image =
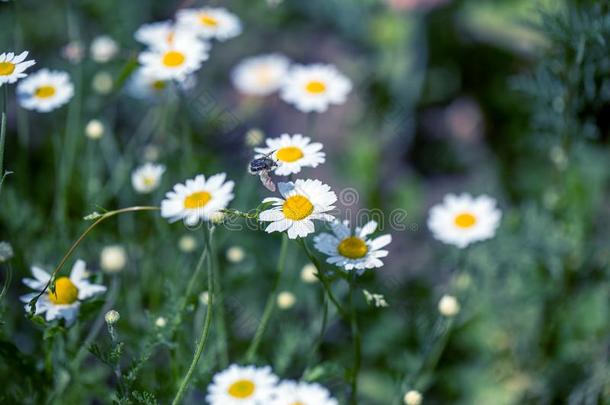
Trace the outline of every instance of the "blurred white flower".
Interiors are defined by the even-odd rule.
[[[308,263],[302,268],[300,276],[302,281],[306,283],[314,283],[319,280],[318,279],[316,275],[317,273],[317,269],[315,265],[311,263]]]
[[[120,318],[120,313],[115,310],[110,310],[106,312],[105,317],[105,322],[109,325],[113,325],[117,323]]]
[[[428,227],[435,238],[445,243],[454,245],[463,249],[472,243],[493,238],[501,220],[501,213],[496,207],[496,201],[485,195],[475,198],[465,193],[458,196],[451,194],[445,196],[442,204],[435,205],[429,212]]]
[[[139,193],[144,194],[152,192],[159,186],[162,176],[166,169],[164,165],[151,163],[146,163],[132,172],[131,179],[134,190]]]
[[[88,122],[85,128],[85,135],[89,138],[94,140],[99,139],[102,137],[105,131],[105,128],[103,124],[100,120],[94,119]]]
[[[67,326],[71,325],[76,319],[80,305],[80,301],[84,300],[105,292],[107,287],[90,283],[87,279],[86,265],[84,261],[77,260],[72,269],[69,277],[63,276],[56,278],[54,284],[54,292],[50,288],[37,300],[35,308],[35,314],[39,315],[46,312],[45,319],[51,321],[57,319],[64,319]],[[19,298],[25,305],[26,312],[29,310],[29,302],[39,294],[49,281],[51,279],[51,275],[39,267],[33,266],[31,269],[34,278],[24,278],[22,281],[26,286],[36,291],[22,296]]]
[[[343,104],[346,100],[352,88],[351,81],[332,65],[316,64],[311,65],[295,65],[289,70],[288,74],[283,83],[280,93],[281,98],[288,103],[292,104],[298,109],[303,112],[325,112],[330,105],[336,105]]]
[[[414,390],[409,390],[404,396],[403,400],[405,405],[421,405],[423,398],[422,394],[418,391]]]
[[[97,37],[93,39],[90,46],[90,50],[91,58],[96,62],[101,63],[105,63],[113,59],[117,54],[119,50],[119,47],[115,40],[114,40],[109,36],[103,35]]]
[[[240,366],[233,364],[223,371],[214,375],[212,382],[207,386],[206,402],[211,405],[233,405],[242,404],[246,405],[265,404],[269,404],[273,397],[278,378],[272,372],[271,367]]]
[[[206,291],[203,292],[199,294],[199,299],[200,303],[204,305],[208,305],[209,301],[209,293]]]
[[[377,222],[371,221],[366,224],[362,227],[358,227],[354,230],[350,229],[350,222],[346,220],[342,222],[335,221],[330,225],[333,233],[320,233],[314,237],[314,245],[317,250],[328,256],[326,262],[348,270],[356,269],[359,273],[367,269],[383,267],[382,258],[388,256],[388,251],[381,248],[388,245],[392,240],[391,235],[387,234],[371,239],[368,237],[377,229]]]
[[[170,45],[150,49],[141,53],[138,58],[139,61],[142,66],[142,74],[156,78],[156,80],[176,80],[180,82],[184,81],[190,74],[198,70],[201,66],[202,62],[208,59],[210,46],[206,43],[195,39],[190,39],[186,37],[180,37],[174,39]]]
[[[100,256],[100,265],[103,271],[110,273],[116,273],[122,271],[125,266],[127,262],[127,255],[126,251],[124,247],[120,245],[112,245],[104,247],[101,251]]]
[[[92,89],[97,93],[103,95],[110,93],[112,91],[114,84],[112,75],[106,71],[99,71],[93,76],[92,83]]]
[[[26,69],[32,66],[36,63],[34,60],[25,60],[28,55],[28,51],[25,51],[16,56],[13,52],[3,53],[0,54],[0,88],[3,84],[7,83],[11,84],[28,75],[25,72]]]
[[[227,250],[226,255],[227,260],[232,263],[238,263],[242,261],[245,257],[245,253],[244,249],[238,246],[232,246]]]
[[[146,145],[143,150],[143,155],[145,160],[148,161],[153,162],[159,159],[160,153],[160,151],[158,147],[154,145]]]
[[[378,294],[372,293],[367,290],[364,289],[363,292],[366,300],[369,305],[372,303],[375,307],[388,307],[388,304],[385,298],[382,294]]]
[[[438,309],[441,315],[448,317],[454,317],[459,313],[460,309],[460,305],[458,301],[454,296],[448,295],[443,295],[438,304]]]
[[[162,317],[158,317],[155,321],[155,326],[159,328],[163,328],[167,325],[167,321],[166,318]]]
[[[18,83],[17,88],[17,95],[21,106],[26,109],[41,112],[49,112],[66,104],[72,97],[74,93],[74,87],[67,72],[59,71],[53,71],[46,69],[41,69]]]
[[[238,36],[242,31],[241,23],[238,17],[223,8],[217,8],[206,7],[197,9],[187,9],[179,10],[176,16],[178,25],[193,30],[203,39],[215,39],[222,41]]]
[[[305,405],[339,405],[338,401],[332,397],[329,391],[324,387],[316,383],[312,383],[288,381],[282,381],[277,387],[275,391],[275,397],[270,403],[270,405],[294,405],[298,404]]]
[[[225,181],[226,177],[225,172],[211,176],[206,180],[205,175],[199,175],[192,179],[187,180],[184,184],[178,184],[174,186],[173,191],[168,192],[161,204],[161,216],[168,219],[171,223],[183,219],[187,225],[195,225],[201,220],[210,220],[213,215],[226,207],[234,197],[233,191],[234,181]]]
[[[262,203],[272,203],[273,207],[258,214],[260,222],[272,222],[264,229],[267,233],[287,231],[288,237],[294,239],[307,236],[315,231],[313,220],[331,221],[335,218],[327,213],[335,208],[333,205],[337,199],[336,195],[329,186],[317,180],[305,180],[299,179],[295,182],[279,183],[278,187],[282,198],[272,197],[264,199]]]
[[[188,40],[195,41],[198,34],[188,27],[175,25],[172,21],[167,20],[143,25],[135,32],[134,36],[137,41],[151,48],[162,48],[170,46],[176,41]]]
[[[245,141],[246,145],[251,147],[258,146],[264,139],[264,133],[259,129],[254,128],[249,130],[248,130],[245,137]]]
[[[279,89],[284,79],[289,67],[290,62],[285,56],[278,54],[267,54],[244,59],[232,70],[231,77],[234,86],[238,91],[246,95],[261,96],[265,96],[273,93]]]
[[[197,248],[197,242],[195,238],[193,236],[189,235],[183,235],[179,240],[179,248],[182,252],[189,253],[193,251]]]
[[[77,64],[81,62],[84,56],[85,51],[82,42],[78,41],[71,41],[62,47],[61,51],[62,57],[69,61],[70,63]]]
[[[270,154],[278,162],[279,166],[274,172],[276,175],[283,176],[299,173],[303,167],[315,167],[325,162],[325,153],[321,151],[324,146],[318,142],[311,142],[311,139],[298,134],[291,136],[288,134],[283,134],[277,138],[268,138],[266,141],[266,147],[255,148],[257,158]]]
[[[296,298],[294,294],[291,292],[287,291],[283,291],[278,294],[277,299],[277,304],[280,309],[289,309],[293,307],[296,302]]]

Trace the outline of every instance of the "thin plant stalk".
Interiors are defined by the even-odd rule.
[[[227,330],[225,322],[225,315],[222,288],[220,275],[218,273],[215,278],[216,310],[216,317],[215,315],[217,341],[219,352],[219,366],[222,368],[227,368],[229,361],[229,357],[227,343]],[[210,240],[210,251],[209,253],[214,269],[217,269],[218,263],[214,240]]]
[[[8,99],[7,92],[8,86],[4,84],[3,97],[3,107],[2,114],[0,120],[0,190],[5,177],[4,168],[4,155],[6,136],[7,109]]]
[[[257,351],[276,304],[277,291],[280,283],[282,273],[284,271],[288,245],[288,239],[285,233],[282,236],[282,242],[277,267],[276,277],[275,278],[273,288],[267,299],[261,320],[258,326],[253,339],[246,353],[246,362],[250,363],[250,362],[254,361]]]
[[[52,273],[50,279],[40,293],[29,302],[30,310],[34,312],[35,305],[38,300],[52,284],[57,274],[63,267],[67,261],[80,244],[95,227],[108,218],[125,213],[141,211],[152,211],[159,210],[159,207],[149,206],[134,206],[107,212],[103,214],[97,214],[95,222],[88,227],[71,246],[68,250]]]
[[[356,272],[352,270],[352,274],[349,275],[350,279],[349,303],[350,309],[350,316],[353,346],[354,365],[352,370],[351,381],[350,404],[356,405],[358,402],[357,398],[358,386],[358,377],[361,365],[361,336],[357,320],[357,312],[353,297],[355,289],[355,282]]]
[[[197,345],[190,365],[171,404],[176,405],[180,404],[185,394],[193,374],[205,347],[209,334],[213,314],[215,279],[215,271],[212,258],[210,254],[207,255],[208,267],[208,299],[206,315],[202,330],[201,336]],[[210,226],[206,241],[206,247],[208,251],[211,251],[211,242],[213,235],[214,227]]]

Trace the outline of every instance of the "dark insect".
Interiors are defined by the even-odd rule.
[[[269,190],[273,192],[276,192],[276,187],[271,178],[270,173],[278,167],[278,163],[274,159],[270,157],[274,150],[268,154],[254,159],[249,163],[248,170],[250,174],[258,175],[263,185]]]

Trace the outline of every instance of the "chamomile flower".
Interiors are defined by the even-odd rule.
[[[20,105],[26,109],[41,112],[49,112],[67,103],[72,97],[74,93],[74,87],[67,72],[59,71],[54,71],[46,69],[41,69],[20,82],[17,86],[17,93]]]
[[[381,249],[391,243],[391,235],[386,234],[370,240],[369,236],[376,230],[378,224],[374,221],[370,221],[362,227],[358,227],[352,231],[348,220],[342,222],[336,221],[331,224],[332,233],[321,233],[314,238],[314,245],[317,250],[328,256],[327,262],[335,265],[349,271],[355,269],[360,273],[366,269],[378,268],[383,266],[382,258],[388,256],[388,251]]]
[[[225,370],[216,374],[207,389],[206,401],[211,405],[258,405],[269,404],[272,399],[278,378],[272,372],[271,367],[264,367],[258,368],[254,366],[245,366],[231,365]]]
[[[77,260],[72,269],[69,277],[64,276],[58,277],[55,281],[55,290],[53,293],[49,288],[36,302],[35,314],[38,315],[45,313],[45,320],[50,321],[57,319],[64,319],[67,325],[71,325],[77,317],[81,301],[102,293],[106,292],[106,287],[102,285],[92,284],[87,279],[88,275],[85,262],[81,260]],[[51,275],[39,267],[33,266],[31,269],[34,278],[25,278],[21,281],[28,287],[36,291],[22,296],[20,298],[22,302],[26,303],[25,307],[26,311],[29,310],[29,302],[39,294],[50,280]]]
[[[146,163],[132,172],[131,179],[134,190],[139,193],[144,194],[154,191],[159,185],[162,176],[165,171],[165,166],[160,164]]]
[[[96,62],[101,63],[105,63],[111,60],[116,56],[119,51],[119,47],[116,41],[109,36],[103,35],[95,38],[92,42],[90,48],[90,52],[92,59]]]
[[[141,53],[138,58],[143,70],[144,74],[154,77],[159,80],[167,80],[172,79],[180,82],[185,80],[188,75],[198,70],[201,66],[202,62],[208,59],[210,46],[206,43],[198,40],[186,37],[176,37],[171,44],[152,49]]]
[[[185,184],[178,184],[174,186],[173,191],[168,192],[161,205],[161,213],[162,217],[167,218],[172,222],[183,219],[187,225],[195,225],[200,220],[210,220],[216,213],[225,208],[234,197],[232,192],[234,185],[233,181],[225,181],[226,176],[225,172],[211,176],[206,180],[205,175],[199,175],[192,179],[186,181]]]
[[[176,25],[171,21],[167,20],[143,25],[135,32],[134,36],[137,41],[152,48],[162,48],[173,45],[171,44],[177,40],[179,41],[183,38],[190,40],[196,40],[196,33],[187,27],[183,27]]]
[[[270,405],[293,405],[297,404],[302,405],[338,405],[338,401],[332,397],[329,391],[324,387],[316,383],[311,383],[288,381],[284,381],[278,385],[275,391],[274,399],[270,403]]]
[[[329,187],[318,180],[305,180],[299,179],[295,182],[279,183],[278,187],[282,198],[272,197],[264,199],[262,203],[272,203],[273,207],[260,213],[259,220],[265,222],[272,222],[264,230],[269,233],[286,231],[290,239],[306,236],[315,231],[313,220],[331,221],[335,218],[327,213],[335,208],[333,205],[337,199],[336,195]]]
[[[25,60],[29,52],[25,51],[16,56],[14,52],[2,53],[0,55],[0,87],[5,83],[14,83],[18,80],[27,76],[25,72],[26,69],[32,66],[36,63],[34,60]]]
[[[238,17],[223,8],[219,8],[203,7],[205,8],[179,10],[177,13],[177,21],[178,25],[195,31],[201,38],[208,39],[215,39],[222,41],[238,36],[242,31],[241,23]]]
[[[290,62],[285,56],[278,54],[268,54],[247,58],[241,61],[233,70],[231,76],[234,87],[240,92],[247,95],[260,96],[265,96],[273,93],[279,89],[288,70]]]
[[[485,195],[475,198],[465,193],[458,196],[451,194],[445,196],[443,203],[435,206],[430,211],[428,221],[428,227],[435,238],[447,244],[451,244],[463,249],[472,243],[492,238],[495,234],[501,218],[501,212],[496,207],[496,201]]]
[[[281,98],[285,101],[293,105],[302,112],[325,112],[331,104],[334,105],[343,104],[352,88],[351,81],[332,65],[316,64],[311,65],[296,65],[291,68],[283,83],[280,93]]]
[[[144,100],[157,100],[168,94],[168,89],[171,84],[169,80],[160,79],[156,76],[145,72],[143,68],[137,68],[129,78],[126,87],[127,94],[134,98]]]
[[[314,142],[312,143],[310,138],[298,134],[291,136],[287,134],[283,134],[278,138],[266,139],[266,147],[256,148],[255,151],[259,153],[258,157],[272,153],[272,156],[279,164],[278,168],[273,172],[277,175],[284,176],[299,173],[303,167],[316,167],[320,164],[325,162],[325,153],[321,151],[323,147],[322,143]]]

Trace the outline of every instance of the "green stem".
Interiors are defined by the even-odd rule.
[[[357,320],[357,312],[353,297],[355,289],[355,282],[356,272],[352,271],[350,278],[350,284],[349,301],[350,311],[351,327],[353,343],[353,348],[354,364],[351,377],[352,377],[351,384],[350,403],[354,405],[358,403],[357,397],[358,381],[358,376],[361,365],[361,336]]]
[[[5,83],[3,93],[3,108],[1,117],[0,122],[0,190],[4,179],[4,155],[6,136],[7,107],[8,100],[7,92],[8,86]]]
[[[214,304],[215,272],[213,261],[210,254],[208,254],[208,293],[209,295],[205,320],[203,326],[200,338],[195,351],[189,368],[186,373],[180,386],[172,402],[172,405],[177,405],[181,403],[182,399],[185,394],[193,374],[207,342],[211,325]],[[211,241],[213,237],[213,232],[214,228],[212,225],[209,230],[206,240],[206,250],[211,252]]]
[[[130,207],[107,212],[103,214],[98,214],[96,221],[87,228],[72,245],[68,250],[58,265],[54,270],[49,280],[45,286],[36,297],[35,297],[29,302],[30,310],[33,314],[36,302],[45,292],[53,282],[58,272],[62,269],[66,262],[80,244],[93,229],[102,222],[107,219],[117,215],[130,212],[145,211],[159,210],[159,207],[147,206],[133,206],[135,207]]]
[[[254,359],[259,346],[268,323],[270,319],[276,304],[277,291],[280,283],[282,273],[284,272],[288,243],[287,235],[284,233],[282,237],[282,241],[280,253],[277,265],[277,270],[273,288],[268,297],[261,320],[258,326],[253,339],[246,353],[246,362],[251,363]]]
[[[219,366],[223,369],[227,367],[229,362],[229,357],[227,343],[227,334],[225,320],[225,315],[221,281],[221,276],[217,275],[215,278],[216,284],[215,283],[216,305],[216,315],[215,317],[217,333],[217,342],[219,350]],[[210,241],[210,255],[213,263],[213,267],[217,269],[218,263],[214,241]]]

